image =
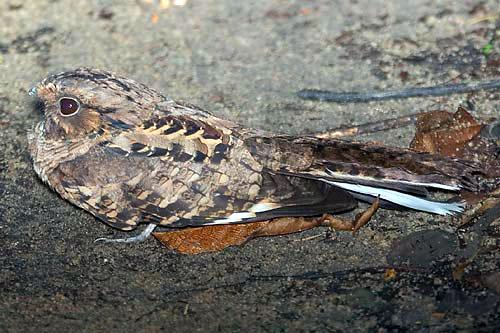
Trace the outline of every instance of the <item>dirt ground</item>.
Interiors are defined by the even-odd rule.
[[[410,212],[379,211],[373,221],[356,235],[329,232],[322,228],[289,236],[260,239],[216,253],[190,256],[173,253],[152,239],[140,244],[94,244],[95,238],[124,236],[64,201],[36,178],[27,151],[26,131],[39,119],[29,106],[28,88],[48,74],[83,66],[112,70],[147,84],[173,98],[186,100],[248,126],[287,133],[310,133],[345,124],[356,124],[434,109],[454,110],[463,102],[474,100],[476,118],[487,119],[500,115],[500,92],[342,105],[299,100],[294,93],[303,88],[350,90],[384,89],[444,83],[459,77],[459,81],[483,80],[500,77],[500,61],[498,41],[487,58],[485,47],[499,33],[494,21],[485,19],[499,14],[498,0],[389,1],[373,0],[342,1],[218,0],[192,0],[181,6],[150,4],[146,1],[1,0],[0,11],[0,332],[49,332],[264,331],[275,332],[294,331],[492,331],[500,329],[500,225],[490,224],[500,213],[494,210],[473,226],[459,232],[455,219]],[[356,139],[381,141],[389,145],[408,146],[415,129],[407,127]],[[463,258],[473,258],[462,279],[454,280],[451,271]]]

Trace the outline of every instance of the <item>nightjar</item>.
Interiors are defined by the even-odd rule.
[[[447,203],[427,199],[429,189],[449,191],[476,187],[476,177],[481,171],[471,162],[401,149],[339,140],[326,140],[313,137],[274,134],[241,126],[231,121],[221,119],[191,104],[176,101],[137,82],[105,71],[83,68],[50,76],[31,89],[30,94],[37,97],[43,106],[43,118],[29,133],[29,148],[36,172],[40,178],[65,199],[89,212],[105,223],[124,231],[133,230],[140,224],[149,225],[141,235],[126,240],[141,240],[147,237],[157,225],[175,228],[260,221],[293,216],[317,216],[327,213],[340,213],[354,209],[359,201],[371,202],[379,197],[383,207],[405,208],[443,215],[451,215],[463,211],[462,203]]]

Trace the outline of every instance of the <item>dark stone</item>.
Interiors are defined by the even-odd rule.
[[[405,265],[421,267],[429,267],[438,261],[443,259],[447,259],[447,256],[453,255],[458,249],[458,243],[455,235],[441,230],[426,230],[416,232],[404,238],[393,243],[392,247],[387,257],[387,261],[389,265],[396,266]]]

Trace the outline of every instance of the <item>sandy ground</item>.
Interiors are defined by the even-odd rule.
[[[495,34],[494,21],[473,22],[475,18],[498,14],[498,0],[391,1],[369,0],[345,1],[267,1],[193,0],[182,6],[165,9],[139,1],[1,0],[0,5],[0,279],[0,332],[31,331],[139,332],[174,331],[425,331],[492,331],[500,328],[499,278],[492,275],[500,266],[498,226],[488,225],[492,217],[458,234],[454,220],[418,213],[382,211],[355,237],[349,234],[328,234],[324,228],[290,236],[255,240],[242,247],[231,248],[218,253],[188,256],[169,251],[152,238],[143,244],[123,245],[93,244],[94,238],[121,235],[58,197],[36,178],[26,150],[26,132],[38,118],[28,106],[27,89],[47,74],[84,66],[107,69],[140,80],[176,99],[184,99],[244,125],[288,133],[309,133],[344,124],[355,124],[433,109],[453,110],[468,99],[466,95],[363,104],[343,105],[301,101],[294,93],[303,88],[351,90],[383,89],[448,82],[461,74],[464,81],[499,77],[498,45],[488,60],[481,50]],[[468,97],[475,101],[477,118],[486,119],[500,114],[500,92],[483,92]],[[361,138],[407,147],[414,131],[410,127]],[[456,261],[479,253],[461,281],[454,281],[451,273]],[[387,268],[396,268],[395,278],[383,279]]]

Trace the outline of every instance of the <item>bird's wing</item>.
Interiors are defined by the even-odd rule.
[[[101,157],[92,158],[87,155],[87,160],[105,160],[108,166],[129,164],[130,177],[109,182],[121,185],[120,202],[114,212],[103,214],[102,203],[90,198],[95,215],[112,225],[130,225],[146,222],[176,227],[200,225],[241,223],[271,219],[284,216],[311,216],[350,210],[356,206],[356,200],[345,190],[314,180],[275,173],[263,167],[258,159],[254,158],[240,136],[245,130],[238,128],[232,123],[207,115],[189,107],[192,112],[163,112],[143,121],[141,125],[132,127],[117,123],[112,124],[116,132],[104,137],[93,152]]]
[[[161,204],[162,192],[158,191],[150,192],[147,197],[139,198],[135,196],[130,199],[130,206],[139,208],[140,214],[140,221],[172,227],[179,227],[230,224],[235,224],[262,221],[287,216],[317,216],[326,213],[338,213],[351,210],[357,206],[357,201],[346,191],[337,187],[325,185],[319,182],[304,179],[301,185],[288,183],[287,188],[280,192],[279,196],[265,195],[265,191],[270,189],[265,186],[273,186],[273,191],[276,185],[264,185],[255,199],[250,199],[246,196],[241,196],[240,193],[228,191],[228,187],[215,187],[215,191],[202,192],[198,191],[200,184],[192,184],[188,191],[192,190],[189,195],[197,198],[193,201],[190,197],[177,197],[166,206]],[[275,175],[285,181],[286,176]],[[307,184],[310,188],[306,191],[303,186]],[[141,187],[135,189],[144,192]]]

